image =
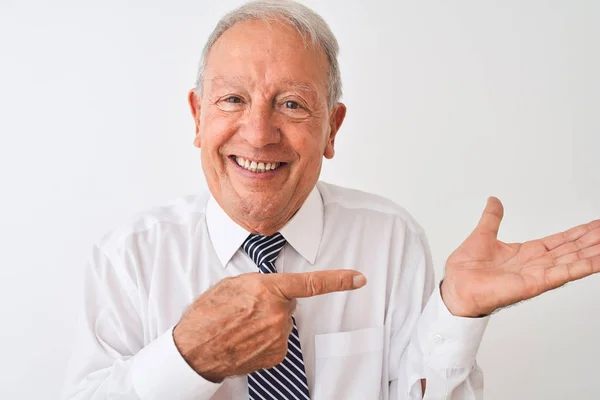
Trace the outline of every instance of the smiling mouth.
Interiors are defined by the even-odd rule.
[[[279,169],[287,163],[281,162],[268,162],[252,160],[237,156],[233,155],[228,157],[235,162],[241,167],[249,171],[256,173],[263,173]]]

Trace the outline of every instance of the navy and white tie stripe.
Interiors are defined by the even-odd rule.
[[[309,400],[309,393],[297,327],[295,320],[292,316],[293,328],[288,340],[288,351],[283,361],[279,364],[271,368],[256,371],[248,375],[249,400],[277,400],[288,399]],[[261,273],[276,273],[275,261],[285,244],[285,240],[279,232],[269,237],[256,234],[251,234],[242,245],[243,249],[255,263]]]

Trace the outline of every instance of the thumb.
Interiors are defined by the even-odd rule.
[[[484,211],[476,228],[475,231],[481,233],[491,233],[497,238],[498,233],[501,221],[502,221],[504,213],[504,209],[502,203],[498,198],[494,197],[489,197]]]
[[[288,273],[272,274],[268,275],[280,293],[285,298],[290,299],[308,297],[335,292],[353,290],[361,287],[366,284],[366,278],[360,272],[353,270],[326,270],[304,273]]]

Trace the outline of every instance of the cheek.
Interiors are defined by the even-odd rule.
[[[207,115],[201,120],[200,129],[200,137],[203,148],[210,157],[214,157],[216,152],[217,154],[220,149],[234,134],[238,128],[236,120],[229,115],[221,115],[216,113]]]
[[[306,162],[312,163],[322,158],[327,140],[327,125],[322,124],[320,121],[316,121],[303,127],[302,132],[297,132],[291,136],[292,146],[301,157],[306,159]]]

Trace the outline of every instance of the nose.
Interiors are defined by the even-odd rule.
[[[253,104],[245,118],[245,120],[239,131],[240,136],[251,145],[256,148],[263,148],[270,144],[275,144],[280,142],[280,131],[275,121],[272,108],[267,105],[257,104]]]

